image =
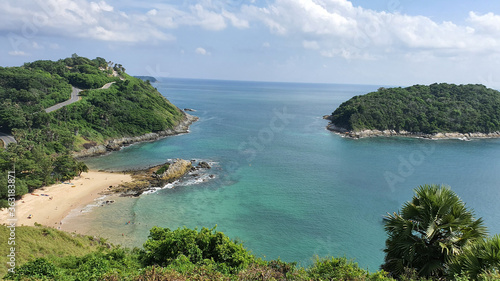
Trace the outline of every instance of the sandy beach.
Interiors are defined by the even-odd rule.
[[[106,190],[111,186],[115,186],[124,182],[132,181],[131,176],[126,174],[90,171],[74,179],[65,183],[56,184],[36,190],[32,193],[24,195],[21,200],[18,200],[16,205],[17,225],[25,225],[32,226],[35,222],[43,225],[57,228],[60,227],[61,222],[72,210],[85,207],[96,199],[102,196],[100,193]],[[8,209],[0,210],[0,220],[3,224],[9,217]]]

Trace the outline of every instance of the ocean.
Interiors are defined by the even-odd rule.
[[[382,137],[355,140],[342,137],[325,129],[328,122],[322,119],[323,115],[331,114],[341,103],[356,95],[361,95],[379,89],[378,85],[306,84],[202,80],[165,78],[154,84],[161,93],[180,108],[193,108],[201,119],[190,127],[190,133],[133,145],[107,155],[86,160],[91,169],[124,170],[152,166],[175,158],[205,160],[213,165],[206,173],[205,180],[187,180],[175,186],[135,198],[120,198],[113,204],[67,218],[66,221],[76,220],[88,234],[104,236],[112,242],[130,246],[141,246],[147,238],[149,229],[155,225],[174,229],[185,226],[191,228],[213,227],[240,241],[256,255],[265,259],[281,259],[285,261],[295,261],[304,266],[311,264],[316,256],[338,256],[353,259],[362,267],[375,272],[383,262],[386,235],[383,228],[383,216],[398,210],[404,202],[410,200],[416,186],[433,183],[449,185],[486,224],[491,234],[500,233],[500,140],[492,139],[465,141],[455,140],[428,140],[394,137],[390,138]],[[207,179],[208,174],[215,175],[214,179]]]

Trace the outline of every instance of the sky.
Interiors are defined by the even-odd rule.
[[[26,62],[44,59],[56,60],[76,54],[90,58],[101,57],[123,65],[129,74],[162,77],[289,82],[362,84],[404,86],[445,82],[460,84],[482,84],[500,90],[500,1],[430,0],[189,0],[182,1],[162,0],[143,1],[131,0],[3,0],[0,4],[0,66],[19,66]]]

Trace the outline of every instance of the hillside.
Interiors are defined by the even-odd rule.
[[[360,96],[356,96],[341,104],[328,119],[333,123],[328,127],[332,130],[344,132],[349,131],[359,132],[364,130],[395,131],[396,134],[402,132],[413,134],[460,133],[462,134],[475,133],[491,134],[500,131],[500,92],[481,85],[458,85],[444,84],[433,84],[428,86],[418,85],[405,88],[380,88],[377,92],[373,92]]]
[[[26,226],[17,226],[15,230],[15,244],[8,244],[7,239],[3,239],[11,236],[9,228],[0,224],[0,236],[2,240],[0,243],[0,262],[3,266],[0,266],[0,280],[7,272],[7,263],[9,260],[9,248],[12,246],[16,248],[16,265],[18,266],[32,260],[39,258],[55,259],[59,257],[70,256],[79,257],[104,249],[108,249],[112,246],[106,242],[105,239],[89,237],[75,234],[71,234],[51,228],[39,226],[32,227]]]
[[[7,191],[7,172],[16,169],[16,197],[42,186],[51,184],[58,180],[69,180],[88,168],[73,158],[74,153],[102,146],[105,152],[110,141],[119,138],[137,138],[129,142],[142,140],[137,136],[154,133],[158,135],[165,131],[172,132],[180,125],[187,126],[191,119],[159,93],[149,82],[127,75],[123,66],[109,62],[102,58],[91,59],[75,56],[57,61],[37,61],[18,67],[0,68],[0,132],[13,135],[18,142],[9,145],[7,149],[0,149],[0,200],[0,207],[6,207]],[[82,89],[80,100],[49,113],[44,110],[68,99],[74,88]],[[121,142],[108,149],[117,149]]]

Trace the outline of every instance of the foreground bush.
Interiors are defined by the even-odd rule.
[[[179,258],[188,260],[193,264],[199,264],[215,263],[222,272],[237,272],[257,260],[245,249],[241,243],[233,241],[221,232],[216,231],[215,228],[211,229],[203,228],[199,231],[185,228],[180,228],[173,231],[167,228],[153,227],[150,231],[149,238],[144,245],[144,250],[141,255],[141,259],[145,265],[152,265],[167,266],[171,264]]]

